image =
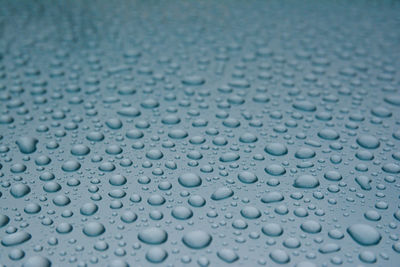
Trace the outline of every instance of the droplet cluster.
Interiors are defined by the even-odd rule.
[[[298,267],[329,266],[397,266],[400,258],[400,45],[400,3],[395,1],[127,1],[119,3],[111,1],[63,1],[45,4],[39,1],[5,1],[0,11],[0,267],[101,266],[117,267],[136,266],[294,266]]]

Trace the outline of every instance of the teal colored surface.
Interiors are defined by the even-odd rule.
[[[2,1],[0,11],[0,266],[46,267],[51,266],[293,266],[299,267],[326,266],[399,266],[400,182],[400,1]]]

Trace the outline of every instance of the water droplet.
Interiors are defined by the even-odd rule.
[[[146,254],[146,259],[151,263],[159,263],[163,262],[168,256],[168,253],[163,249],[159,247],[151,247]]]
[[[349,234],[353,239],[355,241],[359,244],[365,246],[377,245],[380,241],[382,237],[381,236],[377,230],[373,227],[369,225],[365,224],[355,224],[346,229]]]
[[[83,233],[89,237],[96,237],[104,233],[105,232],[105,228],[104,225],[98,222],[89,222],[85,224],[83,228]]]
[[[283,200],[284,200],[284,196],[279,192],[275,191],[265,194],[261,199],[261,201],[264,203],[270,203],[279,202]]]
[[[52,264],[50,260],[46,258],[41,256],[36,255],[28,258],[23,265],[23,267],[50,267]]]
[[[234,251],[230,249],[225,248],[220,250],[217,253],[217,255],[219,258],[227,263],[232,263],[238,260],[239,258],[239,257]]]
[[[200,230],[196,230],[187,233],[183,236],[182,241],[184,244],[190,248],[195,249],[202,249],[210,245],[212,239],[211,235],[204,231]]]
[[[182,186],[187,187],[197,187],[201,185],[202,184],[202,180],[201,179],[197,174],[193,173],[183,173],[178,179],[179,182]]]
[[[285,251],[278,249],[274,249],[269,255],[271,259],[275,262],[279,264],[284,264],[289,262],[290,261],[290,257]]]
[[[139,232],[138,237],[139,240],[147,244],[154,245],[156,245],[164,243],[167,239],[168,236],[166,231],[163,230],[158,228],[152,227],[143,230]]]
[[[315,188],[319,186],[319,180],[315,177],[311,175],[299,175],[295,180],[293,185],[294,187],[307,189],[308,188]]]
[[[233,196],[234,192],[230,189],[227,187],[221,187],[212,193],[211,198],[213,200],[217,201],[225,199],[230,197]]]
[[[380,146],[380,142],[379,141],[376,137],[369,135],[362,135],[358,137],[357,138],[357,143],[362,147],[368,149],[375,149],[379,147]]]
[[[267,153],[274,156],[282,156],[287,154],[288,152],[288,150],[286,146],[280,143],[270,143],[266,145],[264,149],[266,153]]]
[[[28,233],[23,231],[20,231],[18,232],[6,235],[2,238],[1,243],[3,245],[7,247],[10,246],[14,246],[19,245],[31,239],[32,235]]]
[[[282,235],[283,231],[283,229],[279,224],[273,223],[268,223],[262,227],[262,231],[265,235],[273,237]]]
[[[238,178],[242,183],[249,184],[257,182],[258,180],[257,176],[253,173],[248,171],[243,171],[238,174]]]
[[[16,184],[12,186],[10,190],[11,195],[16,198],[21,198],[25,196],[31,192],[31,188],[28,185],[24,184]]]
[[[28,154],[35,152],[36,150],[37,143],[40,142],[36,138],[28,136],[24,136],[17,139],[16,143],[21,153]]]
[[[322,228],[321,224],[313,220],[309,220],[304,222],[303,222],[300,227],[304,232],[313,234],[321,232]]]
[[[205,79],[200,76],[196,75],[192,75],[190,76],[185,76],[182,80],[182,82],[184,85],[195,86],[201,85],[205,83]]]
[[[186,207],[182,206],[177,206],[172,209],[171,214],[175,219],[184,220],[186,220],[192,217],[193,215],[193,214],[192,210]]]

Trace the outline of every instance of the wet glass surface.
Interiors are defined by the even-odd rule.
[[[46,267],[51,266],[298,266],[397,266],[400,259],[399,225],[400,221],[399,181],[400,175],[400,1],[394,1],[6,1],[1,2],[0,14],[0,266]]]

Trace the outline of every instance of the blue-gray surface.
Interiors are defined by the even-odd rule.
[[[400,256],[400,181],[400,1],[99,1],[1,1],[0,14],[0,266],[46,267],[51,266],[261,266],[399,266]]]

